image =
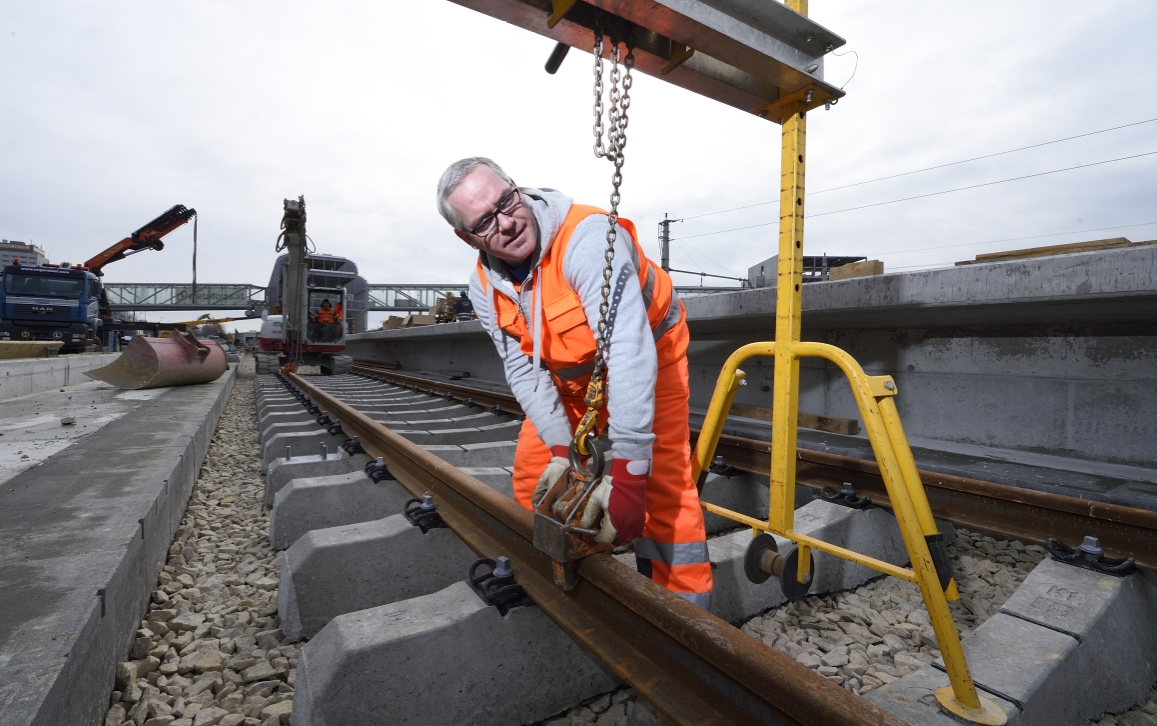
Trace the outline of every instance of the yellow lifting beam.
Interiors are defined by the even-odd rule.
[[[810,582],[812,548],[919,585],[951,683],[934,694],[941,709],[971,723],[998,725],[1007,723],[1007,716],[995,702],[977,693],[947,601],[959,598],[953,579],[942,587],[929,543],[938,533],[894,400],[898,390],[890,376],[868,376],[851,355],[831,345],[800,341],[806,152],[806,102],[793,102],[783,110],[775,342],[748,344],[731,355],[720,373],[693,456],[693,475],[696,480],[712,461],[723,425],[737,390],[746,383],[740,364],[754,356],[774,356],[769,513],[766,522],[704,502],[702,509],[752,527],[754,536],[768,531],[797,544],[794,578],[802,585]],[[817,357],[837,365],[848,379],[882,475],[912,566],[907,570],[794,531],[798,401],[800,358]],[[787,7],[807,16],[807,0],[787,0]]]

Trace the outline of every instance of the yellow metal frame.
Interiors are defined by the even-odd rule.
[[[796,575],[802,584],[809,572],[812,548],[919,585],[951,684],[936,691],[937,702],[944,711],[973,723],[998,725],[1007,723],[1007,716],[997,704],[977,693],[947,601],[959,597],[954,580],[943,590],[925,537],[938,533],[894,400],[898,388],[890,376],[869,376],[851,355],[831,345],[800,341],[807,100],[783,99],[782,143],[775,341],[749,344],[731,354],[720,373],[693,456],[693,481],[709,466],[736,392],[746,381],[739,365],[754,356],[774,356],[769,513],[766,522],[704,502],[700,505],[707,511],[752,527],[754,536],[766,530],[796,543],[798,549]],[[799,362],[802,357],[822,358],[838,366],[848,379],[881,473],[913,568],[898,567],[794,531],[799,374]],[[787,0],[787,7],[807,16],[807,0]]]

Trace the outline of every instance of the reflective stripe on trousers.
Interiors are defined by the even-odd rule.
[[[708,606],[713,584],[711,566],[707,560],[704,523],[696,486],[691,477],[688,420],[688,372],[686,358],[681,358],[674,363],[659,369],[655,392],[655,414],[651,431],[656,435],[652,456],[652,471],[647,480],[646,504],[647,512],[643,534],[635,543],[639,570],[668,589],[701,606]],[[516,449],[513,482],[514,497],[524,507],[531,509],[530,498],[538,479],[551,457],[549,449],[538,437],[533,424],[527,418],[523,423]],[[580,397],[561,397],[572,426],[576,425],[586,407]],[[650,573],[644,570],[643,559],[650,563]]]

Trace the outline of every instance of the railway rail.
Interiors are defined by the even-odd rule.
[[[792,724],[812,726],[903,726],[903,721],[818,675],[796,661],[677,596],[604,553],[585,558],[576,566],[579,584],[568,592],[554,584],[550,558],[533,546],[533,515],[514,501],[419,447],[303,377],[290,373],[283,379],[305,395],[332,419],[339,420],[346,435],[356,437],[367,455],[384,457],[394,478],[415,497],[431,493],[444,522],[480,557],[510,557],[517,581],[540,609],[619,678],[628,683],[676,724]],[[479,405],[493,405],[512,413],[510,399],[475,387],[455,390]],[[445,397],[451,390],[432,392]]]
[[[1065,542],[1080,542],[1086,534],[1098,537],[1107,554],[1133,558],[1139,568],[1157,571],[1157,512],[1097,501],[1032,490],[991,482],[921,470],[920,474],[934,516],[955,524],[1042,545],[1053,537]],[[870,495],[874,504],[891,508],[877,462],[842,455],[799,448],[797,452],[797,484],[816,490],[834,486],[838,490],[844,482],[852,483],[859,495]],[[371,361],[357,360],[353,369],[356,373],[447,398],[499,410],[514,415],[523,415],[513,395],[505,392],[393,370]],[[765,476],[769,474],[770,450],[769,442],[724,434],[721,438],[716,452],[726,464],[742,471]],[[699,430],[691,428],[692,448]]]

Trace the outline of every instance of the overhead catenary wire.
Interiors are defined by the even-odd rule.
[[[864,209],[937,196],[1027,179],[1040,177],[1078,169],[1088,168],[1117,162],[1155,155],[1157,151],[1152,151],[1133,155],[1025,175],[1010,178],[906,197],[813,214],[805,214],[805,219],[810,219]],[[778,220],[725,230],[704,233],[677,238],[672,241],[715,235],[778,224]]]
[[[999,156],[1087,137],[1150,123],[1157,122],[1157,117],[1145,120],[1053,140],[1016,148],[922,168],[914,170],[825,189],[808,192],[809,197],[824,193],[901,177]],[[747,209],[777,203],[777,199],[732,208],[684,217],[684,219],[693,219]]]

